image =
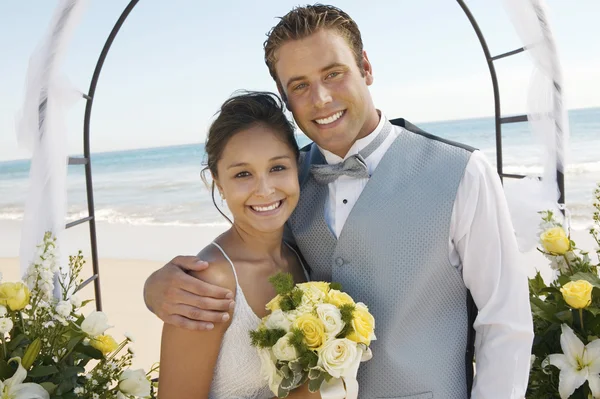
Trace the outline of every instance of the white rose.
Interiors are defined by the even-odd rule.
[[[70,302],[66,301],[59,301],[55,308],[57,314],[61,316],[66,318],[66,317],[70,316],[70,315],[72,311],[72,305]]]
[[[0,334],[5,334],[11,331],[13,327],[13,322],[10,318],[6,318],[2,317],[1,319],[0,317]]]
[[[289,319],[287,315],[281,310],[277,309],[270,314],[265,321],[265,327],[268,329],[282,329],[289,333],[291,326],[293,321]]]
[[[325,330],[329,338],[334,338],[341,332],[345,325],[346,324],[342,321],[340,309],[334,305],[330,304],[319,304],[316,308],[317,314],[325,326]]]
[[[326,343],[319,354],[318,366],[322,368],[335,378],[339,378],[356,363],[360,361],[359,352],[357,349],[357,344],[349,339],[336,339]]]
[[[269,387],[274,394],[278,396],[279,386],[284,378],[279,374],[275,364],[277,360],[271,350],[266,348],[258,349],[259,357],[261,361],[261,374],[268,383]]]
[[[7,308],[5,306],[1,305],[0,306],[0,317],[4,317],[7,313]]]
[[[82,300],[76,295],[72,295],[69,300],[72,305],[74,308],[78,308],[81,307],[82,303]]]
[[[272,348],[274,356],[279,360],[284,361],[291,361],[297,359],[298,357],[295,347],[290,344],[289,339],[294,335],[291,333],[287,333],[286,335],[280,338],[277,342]]]
[[[85,319],[81,324],[81,328],[85,333],[91,337],[95,337],[103,334],[108,328],[113,327],[107,324],[108,318],[103,312],[95,311],[89,315]]]
[[[132,395],[142,397],[146,397],[150,395],[151,387],[151,382],[147,379],[146,374],[143,369],[138,369],[134,370],[124,370],[119,379],[119,383],[118,387],[121,392],[127,395]]]

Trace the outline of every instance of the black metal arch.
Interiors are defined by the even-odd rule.
[[[101,300],[99,266],[97,244],[95,211],[94,206],[91,163],[90,139],[90,125],[94,96],[104,62],[113,43],[120,29],[139,0],[131,0],[120,16],[109,35],[101,52],[95,68],[88,92],[84,97],[87,101],[85,112],[83,133],[84,137],[84,158],[69,158],[69,165],[80,164],[85,165],[87,199],[89,216],[67,224],[66,229],[89,221],[93,272],[93,276],[82,283],[81,288],[93,281],[95,291],[97,311],[102,309]],[[526,51],[524,47],[492,57],[482,32],[475,18],[463,0],[456,0],[464,12],[473,28],[477,36],[485,56],[493,86],[496,144],[496,157],[497,171],[501,179],[506,178],[524,178],[524,175],[507,174],[503,172],[502,141],[502,125],[508,123],[527,122],[527,115],[522,115],[503,117],[501,113],[499,85],[494,64],[495,61]],[[557,167],[557,176],[560,193],[559,203],[564,205],[564,175]]]

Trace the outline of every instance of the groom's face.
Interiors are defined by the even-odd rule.
[[[343,158],[354,142],[372,132],[379,122],[379,117],[374,107],[368,87],[373,83],[372,67],[364,51],[362,55],[363,71],[358,66],[353,52],[345,39],[333,30],[323,29],[303,39],[287,41],[277,51],[275,68],[282,93],[287,99],[287,104],[292,113],[297,124],[307,136],[323,148]]]

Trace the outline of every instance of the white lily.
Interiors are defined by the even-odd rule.
[[[570,327],[565,324],[561,324],[562,332],[560,339],[561,347],[565,354],[553,354],[548,356],[544,361],[543,367],[549,364],[555,366],[560,369],[559,382],[559,394],[562,399],[566,399],[570,397],[576,389],[588,381],[593,398],[600,398],[600,339],[597,339],[584,346],[583,342],[578,338]]]
[[[21,366],[21,358],[16,357],[9,360],[9,363],[15,361],[18,363],[18,368],[12,377],[0,382],[0,399],[49,399],[49,393],[40,385],[33,383],[23,383],[23,382],[27,376],[27,371]]]

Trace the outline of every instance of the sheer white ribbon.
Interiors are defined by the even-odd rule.
[[[505,7],[521,40],[526,51],[532,57],[534,68],[529,88],[527,113],[532,133],[543,150],[542,160],[543,172],[541,180],[533,177],[508,182],[504,187],[520,249],[524,252],[530,250],[536,245],[540,216],[537,212],[548,209],[553,210],[560,216],[558,204],[559,192],[557,182],[557,171],[564,172],[566,168],[566,148],[569,133],[567,112],[564,102],[562,71],[554,39],[548,19],[547,7],[543,0],[504,0]]]
[[[370,360],[372,357],[372,353],[370,348],[364,350],[359,346],[357,349],[357,355],[351,365],[341,376],[341,378],[333,378],[328,382],[324,380],[319,391],[322,399],[357,399],[358,397],[359,385],[357,379],[356,379],[360,363]]]
[[[36,252],[36,246],[41,243],[45,232],[52,231],[57,237],[57,248],[60,249],[60,239],[65,227],[66,209],[66,182],[68,159],[67,135],[65,120],[66,111],[82,94],[71,87],[61,72],[61,68],[68,44],[89,0],[60,0],[46,33],[31,56],[27,74],[25,98],[22,108],[17,116],[17,134],[19,145],[32,153],[29,180],[29,192],[26,200],[20,247],[20,265],[21,273],[25,273]]]

